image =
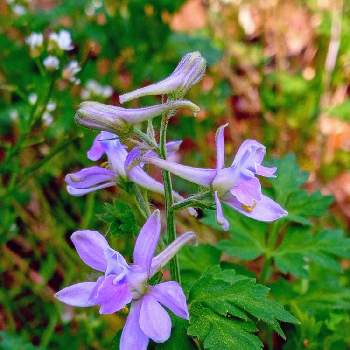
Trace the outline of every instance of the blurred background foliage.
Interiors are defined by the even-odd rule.
[[[180,155],[183,162],[199,166],[213,166],[215,157],[214,148],[215,129],[222,124],[229,121],[226,146],[227,157],[231,157],[244,138],[255,138],[267,146],[270,157],[276,159],[288,153],[295,153],[279,160],[279,177],[270,187],[270,191],[291,212],[286,223],[269,225],[259,224],[228,211],[232,229],[227,236],[220,232],[210,212],[203,212],[201,223],[182,212],[177,228],[181,233],[189,227],[201,235],[199,248],[186,248],[181,257],[185,285],[190,286],[206,268],[214,264],[234,266],[238,272],[253,277],[270,286],[275,298],[286,305],[302,324],[286,329],[287,342],[265,330],[258,335],[270,349],[349,349],[350,304],[349,289],[350,273],[349,244],[346,238],[350,222],[350,101],[350,2],[340,0],[153,0],[6,0],[0,0],[0,215],[1,219],[0,238],[0,349],[117,349],[116,331],[122,327],[124,314],[101,316],[95,310],[73,309],[57,304],[52,295],[64,285],[93,276],[80,262],[69,241],[69,235],[78,228],[91,228],[107,233],[118,249],[130,254],[125,237],[136,233],[143,220],[135,214],[133,206],[114,189],[76,198],[68,196],[64,184],[64,174],[91,164],[85,154],[96,134],[76,126],[73,119],[74,112],[82,99],[92,99],[111,104],[119,104],[118,95],[141,85],[158,80],[170,73],[183,53],[199,49],[208,62],[207,76],[188,95],[202,109],[196,119],[186,115],[176,116],[171,120],[170,138],[183,140]],[[46,36],[65,28],[72,34],[73,49],[68,51],[52,50],[59,59],[59,68],[50,71],[42,64],[50,50],[46,46],[39,52],[32,51],[25,41],[33,31]],[[76,60],[81,68],[75,81],[64,73],[64,67]],[[184,195],[194,190],[192,185],[176,179],[176,186]],[[152,202],[159,206],[162,199],[152,196]],[[145,98],[146,103],[154,102],[153,98]]]

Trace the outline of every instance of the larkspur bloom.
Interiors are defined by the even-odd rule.
[[[163,184],[155,180],[144,171],[141,166],[136,166],[129,170],[125,168],[125,162],[128,156],[128,152],[115,134],[108,132],[101,132],[96,137],[92,146],[87,153],[89,159],[95,161],[99,160],[105,153],[108,160],[108,168],[97,166],[85,168],[77,172],[66,175],[65,179],[67,186],[67,191],[74,196],[81,196],[94,191],[105,188],[115,186],[119,178],[131,181],[150,191],[157,193],[164,194],[164,189]],[[182,141],[174,141],[167,144],[167,149],[170,155],[178,150]],[[178,193],[174,192],[174,196],[176,200],[180,200],[184,199]]]
[[[177,100],[162,104],[139,108],[126,108],[89,101],[81,103],[75,117],[77,123],[89,128],[108,131],[118,133],[124,132],[130,130],[130,125],[134,125],[153,118],[161,114],[181,108],[189,108],[195,113],[199,112],[199,107],[193,103],[187,100]]]
[[[256,175],[267,177],[275,177],[276,168],[269,168],[262,165],[266,151],[266,147],[254,140],[247,140],[242,143],[230,167],[225,167],[224,162],[224,129],[227,124],[218,128],[216,135],[216,146],[217,160],[216,169],[195,168],[166,160],[148,154],[141,157],[142,161],[150,163],[161,168],[169,171],[182,178],[202,186],[208,187],[213,190],[215,200],[217,221],[226,231],[229,227],[229,224],[223,213],[221,202],[225,203],[244,215],[260,221],[268,222],[273,221],[287,215],[287,212],[277,203],[270,198],[262,194],[260,182]],[[132,162],[132,159],[128,159],[127,162]],[[136,158],[137,154],[131,155]]]
[[[80,257],[85,264],[104,274],[94,282],[81,282],[65,288],[57,293],[56,297],[63,303],[73,306],[81,307],[98,306],[100,314],[112,314],[122,309],[131,302],[130,311],[123,330],[120,342],[120,350],[146,350],[150,339],[158,343],[164,342],[170,337],[171,329],[171,320],[164,307],[171,310],[177,316],[185,319],[189,317],[186,299],[181,287],[177,282],[172,281],[164,282],[154,285],[149,285],[148,281],[167,264],[184,245],[196,238],[194,233],[188,232],[181,235],[159,254],[153,257],[160,237],[161,225],[159,210],[156,210],[148,219],[140,231],[135,244],[132,264],[128,264],[122,255],[110,247],[104,237],[98,231],[77,231],[72,234],[71,239]]]
[[[56,56],[52,56],[50,55],[44,59],[43,64],[48,71],[53,71],[58,69],[59,65],[59,60]]]
[[[178,64],[174,71],[166,78],[158,82],[124,94],[119,97],[121,103],[123,103],[143,96],[152,95],[162,95],[173,94],[177,98],[182,98],[191,87],[199,81],[200,81],[205,72],[206,66],[206,61],[198,51],[192,52],[185,55]]]
[[[49,34],[49,50],[53,49],[57,47],[62,50],[64,51],[68,51],[73,49],[72,40],[70,32],[66,30],[61,30],[57,33],[54,32]]]

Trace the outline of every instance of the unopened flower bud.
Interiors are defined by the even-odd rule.
[[[171,75],[157,83],[152,84],[147,86],[122,95],[120,97],[120,102],[123,103],[143,96],[152,95],[161,95],[172,94],[177,98],[182,98],[190,88],[202,78],[205,72],[206,66],[206,61],[198,51],[186,54],[179,63]]]

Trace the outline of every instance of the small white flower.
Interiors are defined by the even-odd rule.
[[[35,49],[40,48],[43,44],[43,34],[41,33],[32,32],[25,40],[27,44],[31,49]]]
[[[47,105],[46,110],[49,112],[51,112],[55,110],[57,106],[55,102],[53,101],[49,101],[49,103]]]
[[[38,96],[36,95],[38,94],[32,93],[30,95],[29,93],[28,100],[28,101],[30,105],[34,105],[37,101]]]
[[[14,109],[10,111],[9,115],[11,120],[13,121],[17,121],[19,118],[19,114],[17,110]]]
[[[59,59],[55,56],[49,56],[44,59],[43,63],[46,69],[49,71],[57,70],[59,66]]]
[[[113,92],[113,88],[110,86],[106,86],[104,87],[103,88],[103,89],[102,93],[103,97],[108,98],[112,96]]]
[[[25,14],[26,14],[27,11],[25,7],[21,5],[15,4],[12,8],[13,13],[19,16],[21,16]]]
[[[58,46],[61,50],[68,51],[72,49],[73,49],[71,34],[66,30],[60,30],[59,33],[51,33],[49,36],[49,40],[51,43],[51,47],[50,46],[49,44],[49,48],[51,48],[52,48],[52,43],[53,43]]]
[[[62,72],[62,77],[67,80],[73,83],[74,83],[78,84],[81,81],[74,76],[82,69],[76,60],[69,62],[64,68]]]
[[[47,111],[45,111],[42,116],[42,118],[44,125],[49,126],[53,121],[53,117],[51,113]]]

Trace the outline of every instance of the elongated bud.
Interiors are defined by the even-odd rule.
[[[179,63],[171,75],[164,79],[158,82],[147,86],[122,95],[119,98],[121,103],[123,103],[143,96],[152,95],[159,95],[174,94],[176,98],[182,98],[190,88],[202,78],[205,72],[206,66],[206,61],[198,51],[186,54]]]
[[[118,134],[124,134],[130,130],[130,125],[136,124],[153,118],[163,113],[180,108],[190,108],[194,114],[198,113],[200,109],[197,105],[187,100],[178,100],[162,104],[142,108],[130,109],[89,101],[83,102],[76,113],[75,118],[78,123],[89,128],[108,131]]]

